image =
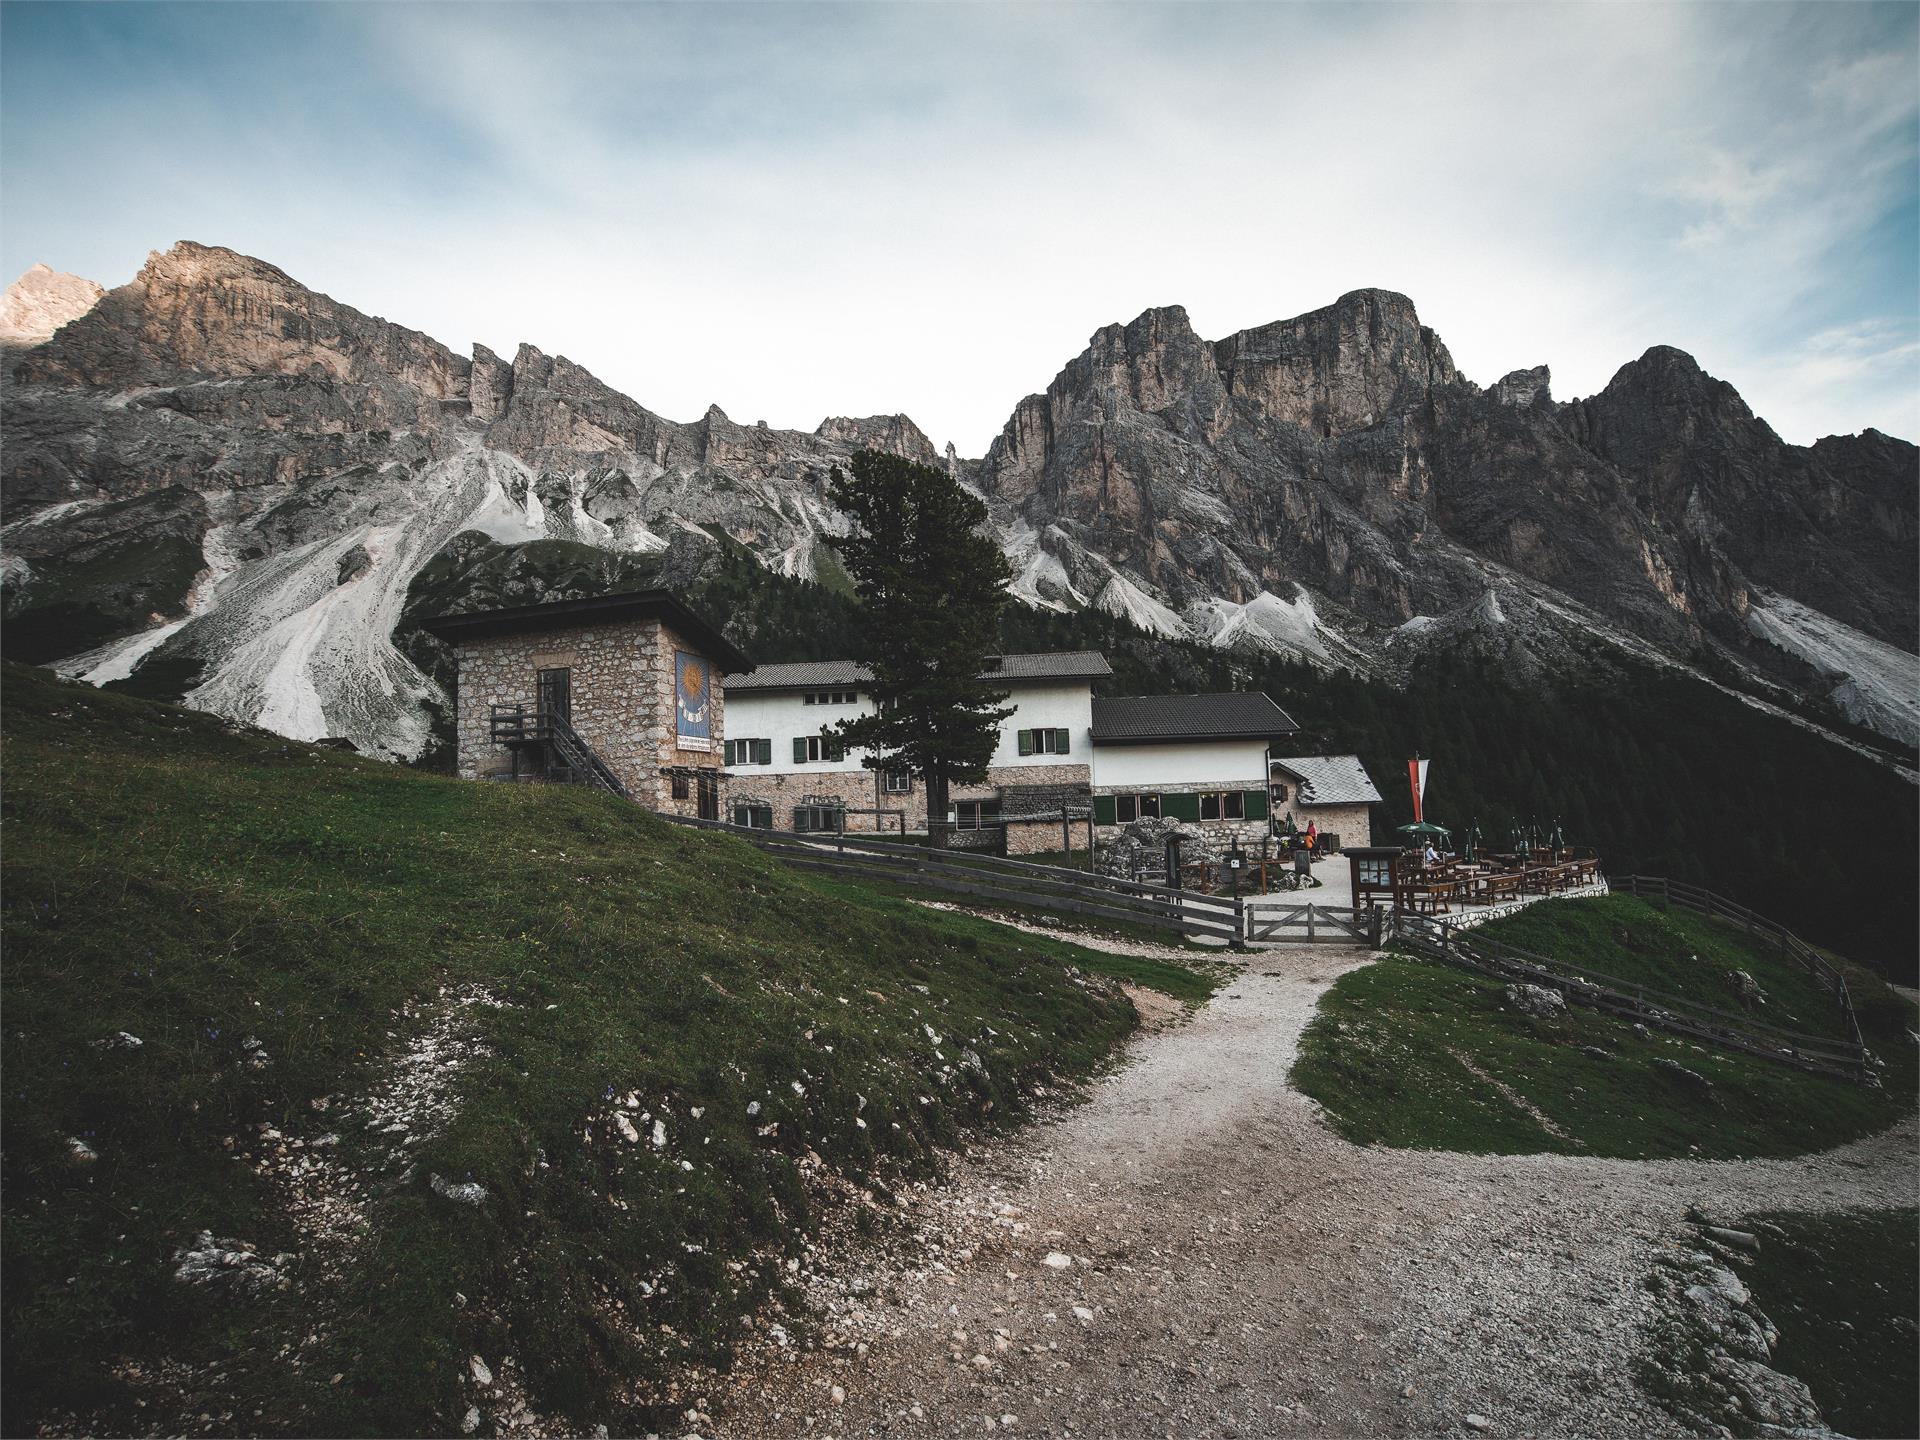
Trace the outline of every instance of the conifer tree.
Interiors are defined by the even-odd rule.
[[[1012,570],[985,527],[987,508],[944,471],[889,454],[864,449],[851,456],[850,475],[834,468],[828,498],[853,521],[854,531],[840,547],[862,608],[859,657],[872,669],[876,712],[841,724],[836,730],[847,747],[867,749],[867,768],[910,771],[925,783],[930,824],[944,824],[951,785],[984,782],[1009,695],[981,678],[998,651],[1000,622]]]

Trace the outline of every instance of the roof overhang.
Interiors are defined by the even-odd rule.
[[[755,669],[755,662],[670,591],[650,590],[434,617],[421,623],[424,630],[451,645],[503,635],[529,633],[639,620],[659,621],[696,646],[724,672],[744,673]]]

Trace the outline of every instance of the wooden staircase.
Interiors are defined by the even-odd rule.
[[[625,799],[633,799],[614,771],[555,708],[529,707],[521,705],[493,705],[490,714],[490,734],[494,743],[507,747],[513,755],[512,779],[543,779],[550,782],[582,784]],[[533,768],[523,773],[522,761],[530,756]]]

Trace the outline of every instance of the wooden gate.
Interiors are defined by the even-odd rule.
[[[1323,906],[1307,903],[1296,905],[1249,905],[1246,910],[1246,940],[1251,941],[1270,941],[1278,943],[1327,943],[1378,947],[1381,942],[1385,913],[1374,907],[1347,908]]]

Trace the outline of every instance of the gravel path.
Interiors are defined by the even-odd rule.
[[[922,1192],[911,1214],[921,1233],[904,1257],[816,1289],[829,1344],[768,1352],[742,1366],[711,1432],[722,1436],[1017,1433],[1091,1436],[1463,1435],[1466,1416],[1486,1417],[1491,1435],[1668,1435],[1685,1433],[1635,1390],[1627,1363],[1652,1304],[1642,1284],[1657,1253],[1689,1239],[1683,1212],[1915,1203],[1915,1126],[1791,1162],[1636,1162],[1553,1156],[1488,1157],[1356,1147],[1336,1137],[1286,1081],[1301,1032],[1326,987],[1367,958],[1355,951],[1264,951],[1187,1024],[1147,1034],[1086,1103],[963,1165],[949,1185]]]

